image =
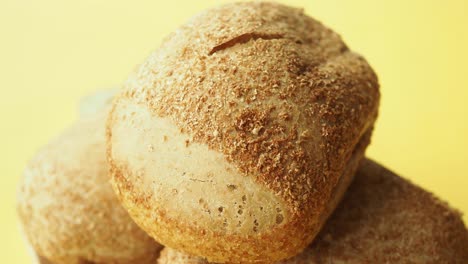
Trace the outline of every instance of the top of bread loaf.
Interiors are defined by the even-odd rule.
[[[125,95],[147,105],[157,116],[168,117],[184,132],[192,136],[187,142],[202,142],[214,150],[221,152],[244,173],[254,175],[257,181],[267,186],[291,205],[294,211],[298,212],[327,201],[329,197],[319,197],[335,186],[339,176],[334,170],[341,170],[359,138],[375,119],[379,99],[377,78],[365,60],[349,50],[338,35],[315,20],[307,16],[300,10],[273,3],[257,2],[230,4],[206,11],[195,17],[168,37],[157,51],[153,53],[126,84]]]

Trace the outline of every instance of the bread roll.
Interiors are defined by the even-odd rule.
[[[305,251],[293,258],[279,263],[301,264],[326,263],[425,263],[446,263],[457,264],[468,263],[468,232],[462,221],[460,214],[438,199],[431,194],[401,178],[375,162],[366,159],[360,167],[342,202],[326,224],[317,238]],[[161,253],[158,264],[204,264],[209,263],[202,258],[194,257],[166,247]]]
[[[229,4],[201,13],[170,35],[128,80],[114,102],[108,122],[108,153],[115,191],[135,221],[148,233],[162,244],[219,262],[239,261],[244,262],[262,261],[271,262],[296,255],[312,241],[343,192],[366,148],[377,113],[379,94],[376,75],[362,57],[350,51],[338,35],[299,10],[278,4],[257,2]]]
[[[105,135],[104,124],[108,112],[102,110],[100,113],[82,119],[39,151],[26,167],[19,191],[17,209],[23,230],[32,247],[41,257],[38,263],[48,263],[45,259],[53,263],[155,263],[160,246],[136,225],[121,206],[110,185],[105,152]]]

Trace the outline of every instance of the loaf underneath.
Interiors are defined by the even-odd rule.
[[[39,263],[77,264],[88,263],[117,263],[121,264],[140,263],[154,263],[161,247],[134,223],[119,202],[110,184],[105,152],[105,122],[108,112],[102,101],[94,99],[86,105],[86,114],[73,125],[38,151],[26,167],[18,192],[17,208],[22,230],[31,248],[32,254],[37,256],[35,261]]]

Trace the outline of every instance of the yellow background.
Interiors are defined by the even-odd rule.
[[[150,51],[156,48],[163,37],[196,12],[219,3],[221,1],[116,1],[84,0],[76,1],[54,0],[0,0],[0,147],[0,247],[2,251],[2,263],[30,263],[18,233],[14,207],[16,186],[24,165],[38,148],[72,122],[76,115],[77,102],[80,97],[100,88],[110,87],[123,81],[134,65],[142,61]],[[368,154],[397,172],[432,191],[455,207],[468,214],[468,121],[468,40],[468,0],[354,0],[316,0],[300,1],[283,1],[304,8],[307,13],[317,18],[340,33],[351,48],[363,54],[380,76],[382,99],[380,117]]]

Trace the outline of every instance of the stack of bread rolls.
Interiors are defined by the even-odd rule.
[[[74,126],[41,150],[27,166],[18,194],[18,211],[25,237],[37,255],[51,263],[400,263],[466,263],[468,259],[468,232],[459,214],[431,195],[364,157],[377,116],[380,95],[377,77],[366,61],[348,48],[339,35],[297,9],[274,3],[246,2],[226,5],[202,12],[166,38],[158,49],[134,71],[112,100],[112,93],[101,93],[84,101],[80,109],[81,117]]]

